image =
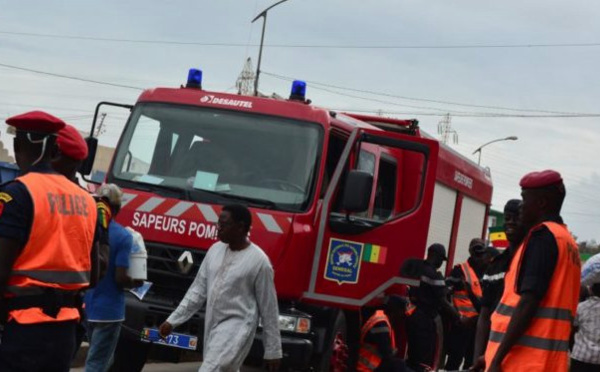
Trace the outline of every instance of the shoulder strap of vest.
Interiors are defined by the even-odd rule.
[[[460,264],[465,280],[469,286],[472,286],[472,280],[470,271],[470,267],[468,263],[469,262],[465,262]]]
[[[525,238],[522,242],[520,246],[515,250],[513,257],[517,257],[523,253],[522,251],[526,248],[533,232],[537,231],[544,226],[549,229],[551,233],[561,232],[562,233],[570,234],[566,225],[555,222],[550,221],[546,221],[536,225],[529,230]],[[520,269],[520,261],[518,267]]]
[[[362,343],[364,339],[367,334],[377,323],[384,322],[389,325],[389,321],[387,317],[383,311],[381,310],[377,310],[367,321],[363,326],[361,330],[361,341]]]
[[[566,225],[555,222],[550,221],[546,221],[541,224],[541,225],[545,226],[553,233],[565,233],[569,235],[571,235]]]

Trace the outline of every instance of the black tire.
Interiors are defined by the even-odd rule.
[[[333,367],[330,363],[333,355],[334,349],[334,343],[338,334],[340,334],[342,338],[346,343],[348,342],[347,331],[346,317],[343,311],[339,311],[335,319],[335,321],[330,334],[329,334],[326,345],[328,345],[318,364],[316,371],[321,372],[334,372]]]

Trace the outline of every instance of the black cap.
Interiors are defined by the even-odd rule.
[[[428,248],[427,253],[428,251],[428,256],[432,254],[434,254],[438,255],[444,259],[444,261],[447,261],[446,250],[444,246],[439,243],[435,243],[431,245]]]
[[[469,245],[469,252],[472,254],[481,254],[486,252],[486,248],[487,246],[486,242],[482,239],[478,238],[473,238],[475,239],[472,239]]]

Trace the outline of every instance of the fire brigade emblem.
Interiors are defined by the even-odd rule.
[[[325,279],[337,282],[338,284],[347,283],[354,284],[358,282],[362,253],[364,244],[355,242],[336,239],[331,239],[329,247],[327,261],[325,271]]]
[[[200,102],[205,103],[209,103],[207,102],[213,101],[211,100],[215,97],[211,95],[207,95],[203,96],[200,100]]]

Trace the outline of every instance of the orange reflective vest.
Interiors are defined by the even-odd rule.
[[[377,310],[368,320],[363,326],[361,330],[361,336],[359,354],[359,359],[356,370],[360,372],[373,371],[381,364],[382,359],[376,345],[370,344],[365,342],[365,338],[374,326],[380,323],[385,323],[390,333],[391,344],[392,350],[396,350],[394,331],[390,323],[388,318],[382,310]]]
[[[411,302],[409,302],[406,308],[405,312],[405,316],[411,316],[416,310],[416,306]]]
[[[13,266],[4,296],[9,299],[9,309],[11,297],[17,300],[29,299],[45,294],[49,288],[55,290],[57,294],[73,298],[77,291],[89,286],[91,267],[91,252],[96,224],[97,214],[95,202],[91,195],[63,176],[56,174],[45,174],[32,172],[16,179],[26,186],[33,203],[33,219],[28,241],[21,251]],[[79,313],[76,307],[59,307],[55,318],[43,312],[42,307],[32,307],[10,311],[8,319],[23,324],[30,324],[74,320],[79,320]]]
[[[455,290],[452,296],[453,303],[457,310],[462,316],[469,317],[475,317],[479,315],[469,296],[468,290],[470,289],[474,296],[481,300],[482,296],[482,291],[479,279],[471,266],[467,261],[459,265],[465,278],[465,285],[469,287],[462,290]]]
[[[558,248],[558,258],[554,273],[546,294],[540,303],[537,312],[523,335],[511,349],[502,362],[503,371],[519,372],[524,371],[568,371],[568,354],[570,333],[578,302],[580,285],[580,260],[577,245],[565,225],[551,222],[546,222],[531,230],[539,228],[543,225],[547,227],[555,237]],[[487,367],[491,363],[508,327],[512,315],[519,302],[520,297],[516,292],[518,274],[528,239],[517,250],[505,278],[505,289],[501,300],[491,318],[491,330],[485,356]]]

